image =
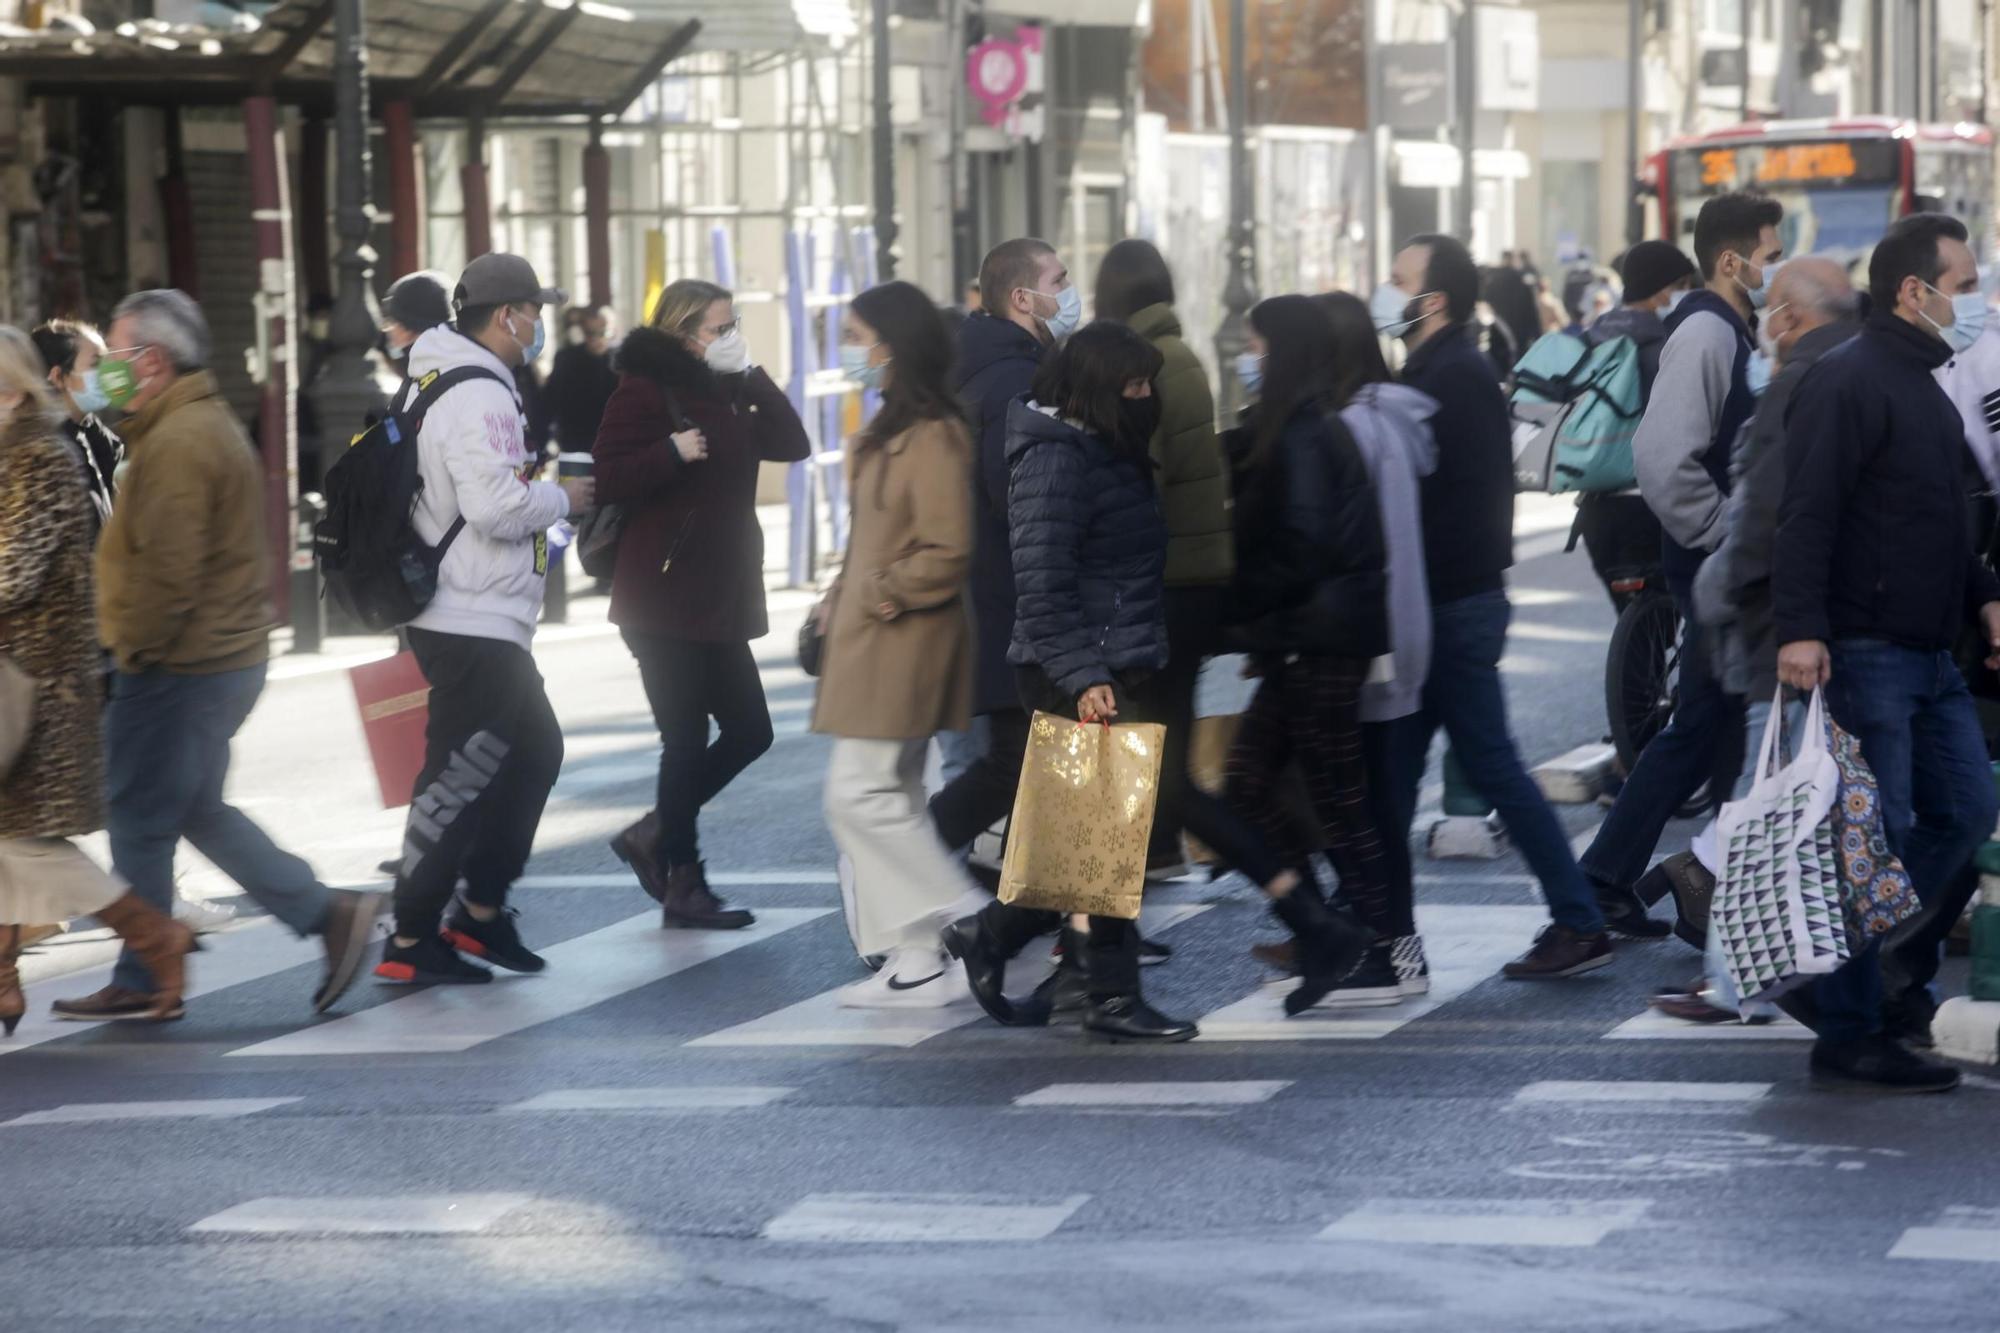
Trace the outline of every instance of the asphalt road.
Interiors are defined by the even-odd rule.
[[[785,660],[803,598],[778,596],[764,654],[780,740],[705,820],[710,868],[761,925],[735,937],[662,933],[604,841],[649,804],[654,740],[630,658],[600,625],[550,633],[540,654],[571,750],[518,906],[551,971],[471,992],[380,990],[365,980],[328,1019],[311,1018],[312,950],[250,916],[209,940],[186,1021],[160,1028],[55,1026],[38,1014],[0,1048],[0,1328],[12,1331],[457,1329],[958,1330],[1990,1328],[2000,1252],[2000,1166],[1980,1148],[1999,1084],[1977,1080],[1950,1098],[1886,1099],[1812,1091],[1798,1034],[1775,1028],[1663,1032],[1643,1019],[1645,994],[1694,971],[1696,955],[1675,942],[1622,946],[1615,967],[1569,983],[1523,986],[1497,977],[1543,918],[1519,861],[1419,863],[1422,924],[1439,978],[1431,1000],[1353,1016],[1282,1021],[1245,947],[1278,933],[1239,881],[1171,885],[1149,909],[1175,960],[1146,974],[1156,1004],[1201,1019],[1205,1040],[1167,1050],[1085,1045],[1074,1030],[1003,1031],[970,1008],[872,1018],[833,1008],[828,992],[860,975],[840,922],[819,798],[826,746],[805,732],[811,686]],[[241,742],[234,794],[334,882],[364,882],[397,841],[399,817],[378,809],[345,676],[286,663]],[[1547,507],[1525,508],[1508,674],[1517,735],[1532,760],[1599,738],[1608,605]],[[28,960],[32,1003],[95,988],[107,945],[68,935]],[[1603,811],[1580,805],[1562,817],[1585,836]],[[228,891],[197,864],[189,893]]]

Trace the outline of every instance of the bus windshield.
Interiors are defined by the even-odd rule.
[[[1706,199],[1734,190],[1755,189],[1780,201],[1785,212],[1779,236],[1786,254],[1815,253],[1852,261],[1864,257],[1902,211],[1901,144],[1891,139],[1832,138],[1815,140],[1704,145],[1671,151],[1668,156],[1677,243],[1692,254],[1695,218]]]

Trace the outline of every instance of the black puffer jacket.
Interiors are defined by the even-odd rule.
[[[965,319],[959,333],[959,358],[953,376],[974,434],[975,462],[973,473],[975,541],[970,583],[976,637],[973,711],[980,713],[1019,708],[1013,673],[1006,664],[1014,627],[1015,588],[1008,542],[1008,482],[1007,422],[1010,406],[1028,391],[1044,349],[1038,340],[1016,324],[976,311]]]
[[[1254,426],[1231,433],[1231,453],[1238,463],[1235,510],[1237,569],[1228,610],[1235,646],[1251,652],[1367,659],[1389,652],[1385,545],[1376,490],[1355,441],[1339,417],[1314,403],[1296,409],[1260,465],[1247,459]]]
[[[1167,534],[1148,460],[1118,453],[1099,439],[1022,401],[1014,404],[1008,417],[1009,525],[1017,603],[1009,663],[1040,668],[1069,699],[1132,670],[1158,670],[1168,661],[1163,599]]]

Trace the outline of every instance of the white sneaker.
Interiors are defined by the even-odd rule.
[[[1391,942],[1391,955],[1401,994],[1405,997],[1427,995],[1431,988],[1430,973],[1421,935],[1395,937]]]
[[[961,964],[934,948],[905,948],[892,951],[886,963],[873,976],[840,989],[838,1003],[843,1008],[940,1008],[971,999]]]

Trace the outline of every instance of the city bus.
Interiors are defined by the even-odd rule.
[[[1862,261],[1892,221],[1915,212],[1941,211],[1963,220],[1982,264],[1993,252],[1994,176],[1992,134],[1986,127],[1970,124],[1934,125],[1887,118],[1756,122],[1676,140],[1650,159],[1651,184],[1657,196],[1661,233],[1692,256],[1694,222],[1704,200],[1731,190],[1754,189],[1780,200],[1786,211],[1781,236],[1786,254],[1819,253],[1853,264]]]

